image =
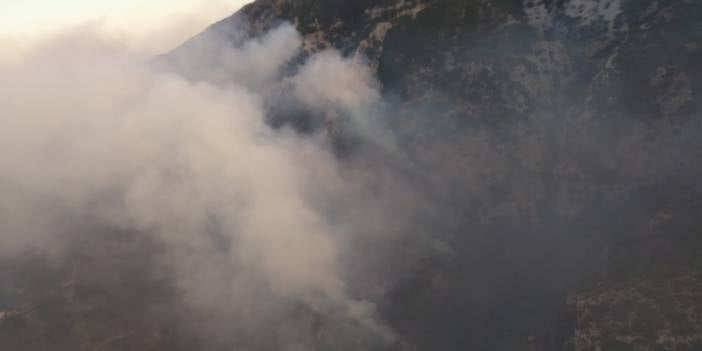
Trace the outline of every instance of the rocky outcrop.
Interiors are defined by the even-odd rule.
[[[574,294],[569,299],[569,304],[574,314],[576,325],[572,342],[573,349],[577,351],[598,350],[695,350],[702,347],[702,327],[699,313],[702,306],[702,290],[699,273],[691,273],[660,281],[642,280],[622,283],[614,286],[599,286],[590,291]]]

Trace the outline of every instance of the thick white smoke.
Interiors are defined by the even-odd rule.
[[[195,72],[218,83],[196,82],[154,69],[118,42],[107,40],[85,27],[42,42],[19,62],[0,65],[0,255],[34,249],[57,255],[70,244],[66,232],[82,231],[80,224],[87,220],[116,228],[155,236],[166,245],[167,261],[177,271],[178,283],[191,303],[213,309],[228,308],[246,316],[251,304],[266,305],[256,298],[255,284],[263,284],[278,298],[300,301],[319,313],[332,313],[358,322],[377,333],[387,333],[374,321],[371,305],[350,298],[338,262],[340,246],[335,229],[310,198],[320,190],[343,192],[344,182],[338,175],[336,162],[321,144],[322,138],[301,138],[289,130],[273,130],[265,124],[263,102],[283,67],[298,52],[302,40],[292,27],[284,25],[258,40],[197,58],[206,65],[191,64]],[[375,87],[366,69],[332,52],[311,59],[292,80],[300,98],[316,109],[359,109],[378,98]],[[215,68],[210,62],[225,63]]]

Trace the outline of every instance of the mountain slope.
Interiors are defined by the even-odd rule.
[[[183,307],[172,281],[174,272],[159,266],[160,245],[135,233],[111,232],[80,244],[101,249],[78,249],[59,263],[39,259],[26,263],[18,258],[0,262],[0,306],[0,346],[30,350],[275,350],[294,332],[303,335],[315,349],[452,350],[680,350],[702,349],[700,274],[702,270],[702,147],[699,91],[702,87],[702,1],[689,0],[258,0],[157,60],[191,79],[224,85],[234,78],[221,51],[243,46],[287,22],[301,34],[303,49],[276,79],[283,81],[296,73],[306,59],[330,48],[370,66],[383,97],[367,114],[392,149],[379,145],[377,135],[360,128],[346,110],[325,114],[310,109],[284,87],[265,96],[266,118],[276,129],[291,126],[301,135],[330,140],[343,171],[377,179],[371,192],[391,187],[407,197],[373,199],[378,209],[407,210],[409,219],[391,211],[358,210],[360,224],[348,241],[355,255],[345,256],[350,293],[377,305],[377,314],[396,335],[396,343],[380,346],[346,323],[295,300],[268,307],[297,324],[284,329],[276,319],[234,328],[228,316],[215,320],[209,314]],[[296,351],[302,346],[284,345]]]
[[[454,255],[430,257],[417,262],[417,272],[391,288],[384,304],[387,314],[406,341],[420,349],[564,349],[581,350],[655,348],[682,350],[700,348],[698,318],[661,322],[633,302],[614,293],[622,283],[642,290],[652,279],[661,289],[648,290],[659,303],[693,311],[699,308],[699,300],[680,298],[662,288],[670,284],[689,284],[680,278],[700,269],[700,165],[700,102],[696,97],[702,83],[702,4],[694,1],[623,0],[561,1],[257,1],[217,27],[236,22],[255,37],[283,21],[292,22],[304,37],[304,56],[328,49],[367,59],[382,85],[385,98],[394,107],[385,117],[425,181],[426,193],[441,211],[434,233],[454,249]],[[616,316],[573,302],[600,296],[598,304],[628,305]],[[604,334],[590,330],[591,326],[624,323],[626,318],[632,323]],[[663,315],[677,312],[659,306]],[[689,283],[693,295],[700,291]],[[668,327],[648,328],[651,323]]]

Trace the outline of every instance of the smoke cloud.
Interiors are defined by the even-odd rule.
[[[25,312],[30,327],[46,305],[61,305],[45,314],[64,317],[47,322],[70,340],[34,347],[27,341],[10,350],[138,350],[154,344],[153,350],[376,350],[388,345],[397,349],[514,349],[512,341],[552,333],[545,320],[556,320],[568,290],[629,276],[667,260],[688,269],[699,262],[697,248],[682,252],[674,247],[688,246],[700,222],[700,125],[697,110],[646,120],[634,112],[590,99],[604,89],[597,84],[573,83],[559,93],[541,100],[532,79],[517,79],[514,91],[533,92],[534,96],[493,100],[506,102],[533,101],[533,110],[487,108],[452,88],[452,77],[425,79],[412,76],[415,64],[386,62],[399,80],[386,77],[383,91],[362,58],[347,58],[332,49],[309,56],[301,51],[303,38],[287,23],[252,39],[245,19],[234,17],[216,24],[168,54],[154,58],[150,54],[182,37],[180,25],[134,41],[106,34],[100,24],[88,24],[31,45],[0,42],[0,284],[0,317]],[[469,45],[468,66],[513,69],[512,57],[523,56],[521,43],[489,37],[483,42]],[[560,79],[597,66],[570,67],[570,63],[538,79]],[[499,74],[465,91],[502,91],[503,78]],[[402,90],[426,90],[428,98],[404,100]],[[682,96],[671,95],[669,109],[690,97],[684,88]],[[21,278],[42,284],[15,289],[12,285]],[[34,267],[43,259],[50,268],[44,277]],[[680,80],[670,77],[672,95]],[[507,50],[493,53],[494,42]]]
[[[161,242],[158,259],[173,275],[184,302],[212,322],[205,329],[221,338],[245,329],[260,335],[263,321],[289,317],[291,305],[300,304],[312,314],[334,321],[337,334],[388,341],[392,335],[375,316],[372,304],[350,294],[341,261],[354,216],[338,219],[327,206],[362,187],[343,176],[322,132],[304,138],[287,128],[273,129],[266,124],[266,103],[275,91],[292,86],[297,97],[313,111],[350,111],[359,116],[378,100],[377,88],[365,66],[329,51],[310,58],[295,76],[280,80],[283,69],[297,54],[302,42],[293,27],[284,24],[262,38],[250,40],[239,47],[228,47],[214,38],[199,38],[189,56],[174,59],[184,69],[183,76],[156,68],[123,43],[100,35],[88,25],[36,44],[29,53],[15,63],[2,63],[0,72],[0,257],[33,251],[62,261],[78,242],[96,240],[96,230],[135,233]],[[311,349],[310,332],[283,321],[268,334],[277,335],[285,347]]]

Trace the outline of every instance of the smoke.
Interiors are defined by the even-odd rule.
[[[380,68],[398,71],[395,78],[386,75],[383,94],[365,62],[330,50],[307,57],[300,50],[303,38],[286,23],[254,39],[244,19],[234,17],[216,24],[170,53],[150,61],[144,58],[182,37],[180,24],[141,39],[108,35],[100,24],[89,24],[33,45],[0,44],[0,115],[0,313],[9,305],[23,312],[24,305],[64,305],[65,312],[50,310],[48,322],[29,311],[28,324],[66,332],[67,343],[33,348],[20,343],[16,350],[106,350],[105,340],[124,342],[119,349],[208,350],[370,350],[399,338],[421,349],[449,349],[463,346],[484,349],[513,348],[535,332],[545,335],[569,289],[640,272],[667,260],[691,270],[699,255],[691,229],[699,226],[700,125],[696,110],[648,120],[609,101],[611,90],[576,80],[565,90],[539,82],[589,74],[606,61],[586,60],[538,72],[539,80],[512,77],[513,58],[525,55],[511,36],[470,45],[466,59],[470,79],[417,64],[411,46],[405,60],[385,62]],[[7,271],[49,283],[17,293]],[[38,277],[30,261],[37,256],[48,257],[55,278]],[[671,73],[670,110],[690,96],[672,94],[681,81]],[[470,101],[474,93],[503,95],[494,102]],[[389,102],[394,89],[409,90],[408,101]],[[494,67],[498,74],[476,80],[482,67]],[[534,103],[533,110],[523,110],[520,101]],[[494,42],[507,50],[493,55]],[[20,55],[13,47],[32,47]]]
[[[351,111],[359,117],[379,98],[376,86],[365,66],[330,52],[311,57],[295,76],[280,80],[283,69],[297,54],[302,40],[292,27],[284,24],[261,38],[252,40],[239,47],[229,47],[212,38],[198,39],[201,49],[179,62],[187,62],[186,78],[154,67],[122,42],[102,36],[91,26],[81,27],[36,44],[20,61],[0,65],[0,257],[31,251],[64,259],[77,243],[102,235],[93,231],[102,228],[149,237],[164,245],[158,256],[173,273],[184,302],[213,323],[204,328],[222,338],[238,329],[278,336],[290,347],[313,348],[309,330],[294,329],[294,322],[259,331],[262,321],[288,317],[291,312],[281,307],[297,303],[340,326],[353,326],[369,339],[389,339],[391,334],[376,317],[372,304],[351,296],[340,260],[346,247],[344,238],[357,219],[334,219],[328,206],[361,187],[340,174],[340,167],[322,135],[302,137],[287,128],[273,129],[266,124],[266,102],[280,85],[293,84],[295,93],[312,111]]]
[[[371,70],[357,60],[344,60],[337,51],[324,51],[312,57],[302,69],[294,81],[295,91],[301,101],[312,107],[339,106],[350,109],[368,106],[380,98],[375,86],[368,84],[373,82]]]
[[[256,40],[246,40],[244,29],[239,26],[229,27],[222,31],[211,30],[191,39],[175,50],[168,58],[168,62],[158,62],[177,69],[178,73],[192,80],[205,81],[219,85],[228,85],[234,82],[260,94],[265,93],[264,89],[270,89],[278,77],[283,66],[289,62],[301,47],[301,37],[291,25],[284,25]],[[232,42],[235,37],[241,42],[241,47],[232,47]]]

